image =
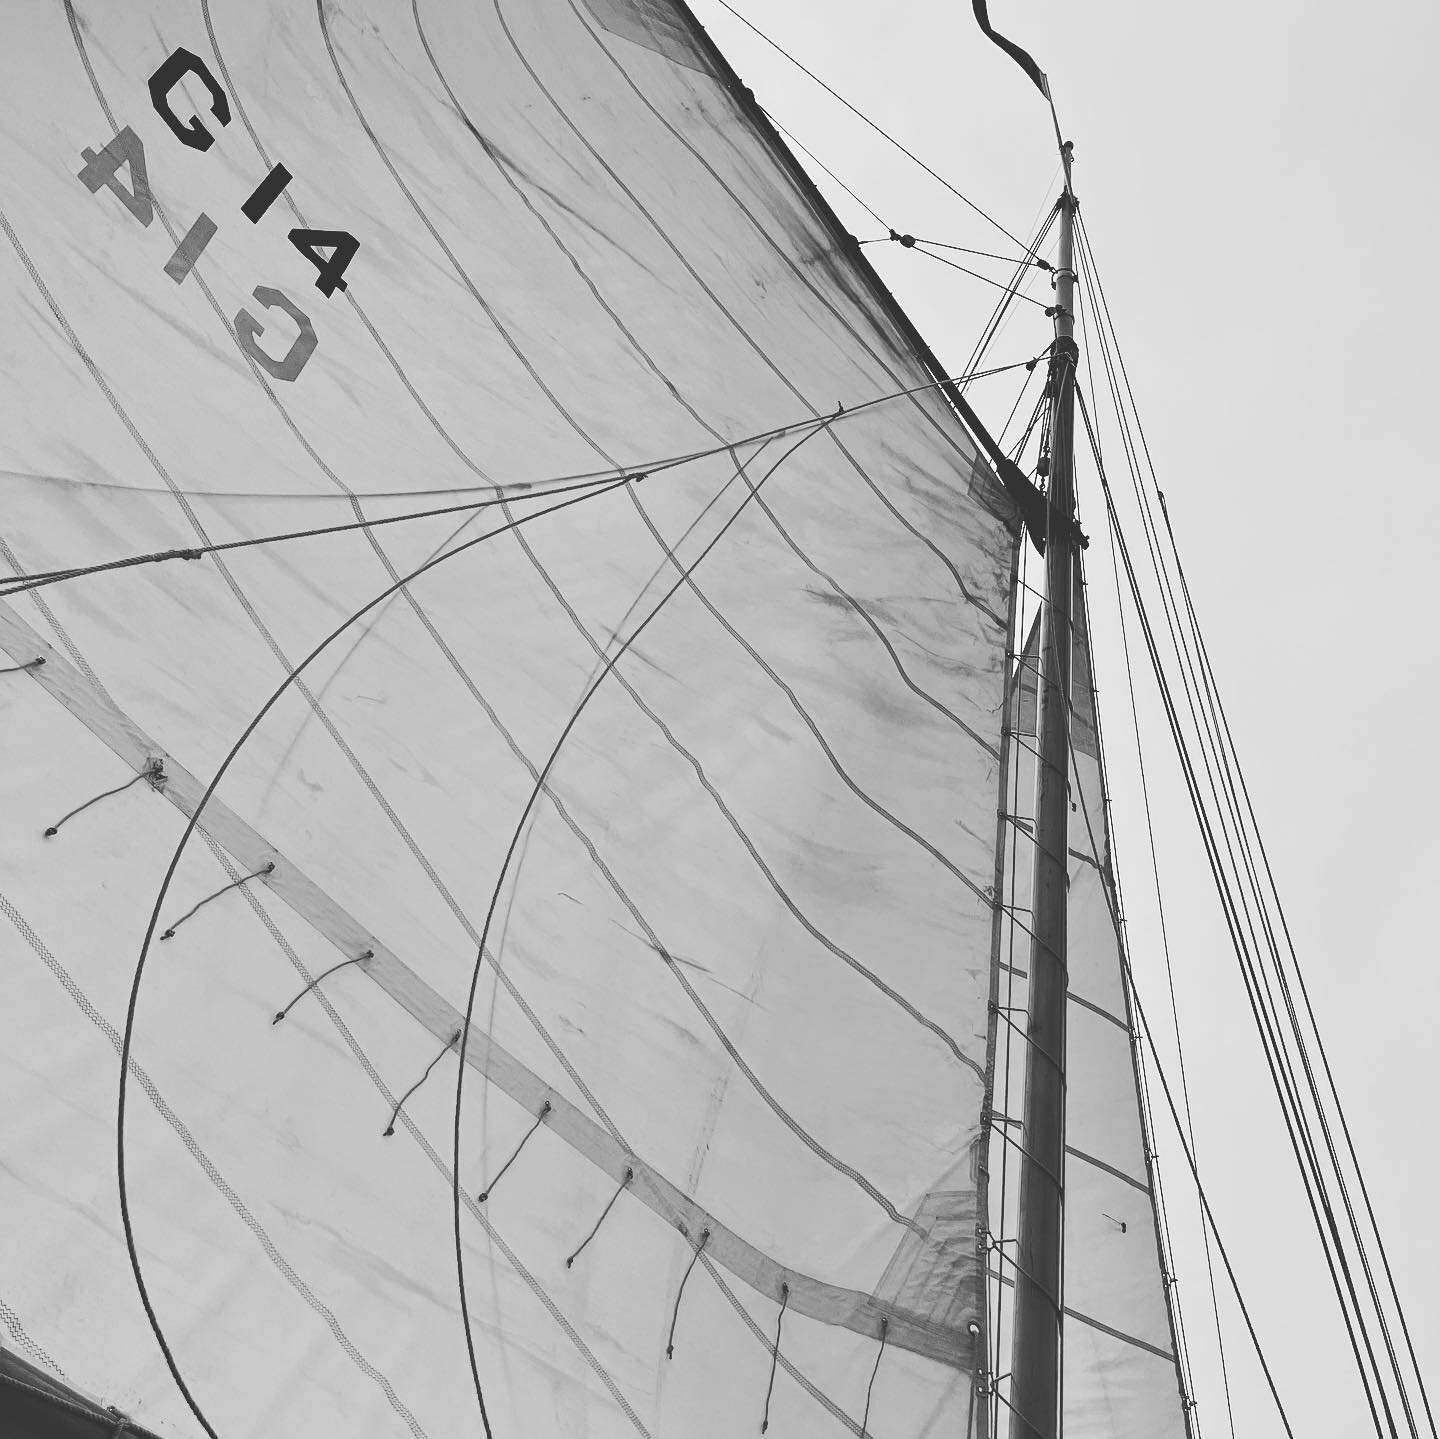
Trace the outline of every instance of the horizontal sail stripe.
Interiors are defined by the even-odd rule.
[[[873,1296],[830,1284],[782,1266],[711,1216],[660,1173],[626,1150],[611,1135],[485,1034],[472,1030],[467,1046],[467,1061],[533,1115],[548,1101],[547,1128],[618,1183],[630,1167],[636,1171],[630,1190],[655,1213],[685,1235],[711,1230],[705,1251],[748,1286],[778,1302],[788,1285],[789,1307],[815,1320],[879,1339],[883,1322],[886,1342],[955,1368],[968,1368],[961,1329],[936,1324],[877,1301]],[[363,972],[442,1043],[452,1041],[462,1019],[459,1012],[410,970],[398,957],[220,800],[211,798],[201,827],[245,867],[276,863],[265,884],[298,915],[345,954],[374,951]],[[138,771],[154,756],[164,756],[167,783],[160,792],[185,815],[193,814],[205,787],[112,703],[95,692],[59,652],[0,601],[0,649],[21,660],[44,654],[48,663],[30,673],[113,752]]]
[[[1132,1033],[1130,1025],[1123,1019],[1115,1015],[1101,1006],[1081,996],[1073,990],[1068,990],[1067,995],[1068,1000],[1101,1017],[1118,1027],[1128,1034]]]
[[[1127,1344],[1150,1353],[1172,1364],[1176,1361],[1173,1353],[1140,1338],[1128,1334],[1067,1306],[1063,1311],[1065,1317],[1074,1320]],[[1012,1289],[1015,1284],[1014,1278],[1003,1271],[992,1269],[987,1272],[990,1280]]]
[[[1107,1173],[1147,1195],[1152,1193],[1148,1182],[1137,1179],[1112,1165],[1086,1152],[1067,1144],[1065,1150],[1067,1156],[1076,1158]]]
[[[1063,1310],[1065,1316],[1129,1345],[1144,1350],[1173,1365],[1176,1357],[1172,1352],[1132,1335],[1127,1334],[1100,1321],[1067,1307]]]
[[[223,559],[216,555],[215,565],[250,621],[391,824],[463,928],[479,943],[479,935],[401,818],[307,685],[295,678],[294,668]],[[737,1067],[769,1108],[812,1153],[856,1184],[897,1224],[913,1228],[913,1223],[860,1172],[825,1149],[764,1086],[687,979],[671,964],[670,971]],[[67,338],[154,471],[171,489],[195,532],[207,546],[211,542],[191,505],[143,436],[78,337],[2,212],[0,224]],[[494,973],[570,1078],[621,1145],[623,1140],[584,1080],[494,956],[487,954]],[[598,656],[602,651],[518,531],[512,528],[522,550]],[[898,820],[893,823],[983,897],[983,893],[933,846]],[[244,356],[248,365],[303,447],[320,463],[293,423],[250,356]],[[398,585],[398,576],[373,535],[366,531],[370,543]],[[874,810],[882,808],[842,774],[848,786]],[[218,316],[219,310],[202,277],[195,278]],[[174,238],[173,225],[157,203],[156,212]],[[619,895],[633,913],[637,912],[626,895]],[[509,506],[501,506],[508,518]]]

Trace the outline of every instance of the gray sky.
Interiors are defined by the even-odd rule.
[[[1056,3],[991,3],[992,19],[1048,71],[1066,136],[1077,143],[1076,186],[1290,921],[1425,1368],[1440,1371],[1440,1321],[1427,1301],[1440,1269],[1434,1224],[1431,1089],[1434,1013],[1440,1002],[1433,920],[1440,779],[1424,718],[1438,696],[1430,622],[1432,566],[1410,547],[1440,524],[1432,454],[1437,304],[1426,258],[1437,209],[1432,166],[1440,12],[1434,5]],[[1148,673],[1136,672],[1203,1173],[1298,1434],[1367,1433],[1369,1421],[1282,1134]],[[978,33],[966,3],[752,0],[742,10],[1016,234],[1027,234],[1053,190],[1056,163],[1048,110],[1020,71]],[[691,3],[770,113],[896,228],[944,242],[1010,253],[1005,237],[873,135],[710,0]],[[1104,594],[1113,589],[1096,486],[1081,476],[1097,611],[1097,673],[1116,795],[1118,851],[1142,996],[1153,1013],[1166,1006],[1122,658]],[[998,292],[892,244],[869,252],[947,366],[959,370]],[[1205,1434],[1227,1433],[1191,1209],[1178,1202],[1173,1220]],[[1233,1313],[1226,1327],[1238,1433],[1281,1433]],[[1050,337],[1040,309],[1014,318],[992,351],[997,363],[1036,353]],[[998,426],[1015,398],[1010,377],[970,391],[980,413]],[[844,220],[861,239],[884,233],[851,199],[817,175]],[[1162,1149],[1173,1203],[1186,1189],[1171,1145]]]

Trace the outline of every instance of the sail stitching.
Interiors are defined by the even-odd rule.
[[[818,411],[746,330],[685,257],[684,253],[621,177],[595,149],[539,77],[514,38],[499,0],[493,0],[495,13],[519,61],[560,118],[681,263],[700,288],[787,389],[818,418]],[[986,614],[998,628],[1004,629],[1004,621],[971,594],[953,561],[927,536],[922,533],[894,504],[837,436],[831,438],[847,462],[895,520],[940,561],[950,574],[963,598]],[[922,416],[938,431],[947,444],[961,452],[973,469],[979,465],[976,455],[966,452],[925,406],[916,404]],[[634,90],[634,83],[575,9],[575,14],[601,51]],[[772,245],[774,241],[761,229],[761,233]],[[882,368],[894,379],[893,373],[882,363]],[[803,284],[809,285],[803,274],[798,276]],[[858,343],[868,350],[868,346],[856,336]]]
[[[365,972],[389,996],[439,1039],[452,1032],[462,1016],[357,923],[339,905],[218,799],[211,798],[201,833],[213,847],[218,843],[243,863],[266,855],[278,858],[271,891],[324,938],[344,949],[364,943],[376,951]],[[636,1162],[637,1176],[646,1180],[631,1190],[673,1227],[709,1227],[716,1237],[711,1249],[731,1273],[761,1293],[776,1294],[780,1277],[791,1284],[795,1308],[820,1321],[875,1335],[884,1310],[870,1296],[834,1286],[784,1268],[726,1228],[651,1167]],[[52,654],[41,681],[62,704],[123,759],[155,750],[155,742],[124,716],[110,699],[90,690]],[[537,1108],[550,1087],[488,1036],[472,1033],[466,1059],[520,1105]],[[628,1161],[602,1128],[573,1105],[555,1095],[550,1127],[591,1163],[618,1178]],[[891,1315],[891,1343],[951,1364],[951,1331],[914,1315]],[[9,652],[44,647],[44,642],[0,601],[0,647]],[[183,813],[192,813],[203,787],[172,758],[165,797]],[[258,912],[301,973],[304,969],[261,906]],[[246,890],[241,891],[255,907],[260,902]],[[317,991],[328,1012],[329,1002]]]
[[[327,47],[338,78],[348,97],[359,121],[385,165],[425,226],[429,230],[449,259],[469,291],[486,312],[502,336],[524,366],[532,375],[542,390],[552,401],[561,415],[585,438],[602,458],[609,459],[603,449],[590,440],[545,384],[512,339],[500,324],[487,302],[483,299],[449,248],[440,236],[399,175],[361,109],[342,70],[330,36],[324,9],[320,7],[318,12]],[[668,967],[680,983],[695,1006],[750,1083],[776,1114],[806,1146],[860,1186],[881,1205],[895,1222],[902,1224],[909,1223],[893,1204],[884,1198],[875,1187],[852,1167],[847,1165],[817,1143],[814,1137],[788,1113],[760,1082],[752,1068],[745,1062],[732,1042],[719,1025],[695,989],[672,962]],[[492,967],[506,985],[507,989],[526,1012],[532,1023],[564,1066],[572,1079],[586,1094],[602,1118],[612,1130],[617,1141],[623,1146],[624,1139],[613,1127],[607,1117],[576,1072],[540,1023],[500,966],[495,955],[487,951]],[[572,608],[532,556],[532,561],[540,571],[577,626],[598,654],[602,653]],[[965,879],[934,847],[907,828],[907,832],[940,860],[946,866]],[[376,793],[403,837],[409,838],[399,820],[377,791]],[[450,904],[475,939],[474,933],[468,922],[459,913],[452,900]],[[432,878],[448,899],[448,893],[431,869]],[[420,856],[413,842],[409,840],[412,850],[430,870],[429,863]],[[317,708],[317,715],[331,728],[326,718]],[[302,694],[306,693],[305,687],[296,683]],[[530,553],[528,545],[521,539],[522,546]],[[629,685],[621,676],[622,684]],[[337,742],[344,744],[337,736]],[[358,760],[352,762],[358,764]]]
[[[952,1051],[959,1061],[983,1074],[983,1066],[961,1052],[951,1037],[887,986],[866,967],[828,939],[801,914],[791,897],[781,888],[753,842],[703,771],[698,759],[684,747],[663,720],[652,710],[625,676],[617,672],[615,677],[641,710],[660,730],[668,742],[694,769],[700,782],[736,833],[762,872],[775,888],[781,899],[806,929],[832,952],[867,978],[921,1023],[933,1030]],[[692,588],[718,622],[747,652],[775,684],[781,688],[817,741],[842,780],[860,799],[903,833],[923,847],[953,874],[969,887],[976,896],[988,904],[989,900],[982,889],[915,831],[893,816],[850,778],[809,714],[793,691],[743,638],[692,581]],[[651,358],[611,308],[552,228],[539,213],[520,187],[464,112],[433,55],[421,24],[417,1],[412,7],[424,48],[461,121],[475,138],[556,246],[570,261],[600,303],[633,347],[693,417],[718,439],[718,432],[708,425],[656,366]],[[326,38],[332,60],[359,119],[369,138],[404,194],[462,279],[510,346],[554,403],[559,403],[505,331],[487,303],[481,298],[453,253],[441,238],[421,206],[404,183],[363,113],[340,68],[338,56],[330,42],[327,29]],[[957,716],[913,682],[900,664],[898,657],[872,617],[831,580],[832,586],[852,604],[870,626],[895,663],[907,685],[929,703],[938,708],[968,735],[994,756],[999,752]],[[631,498],[654,537],[672,563],[679,564],[651,520],[637,494],[632,489]],[[564,605],[572,620],[596,652],[597,657],[603,657],[603,652],[587,631],[583,623],[552,584],[552,590]],[[664,947],[652,935],[652,941],[664,954]],[[562,407],[561,412],[572,424],[576,423]],[[605,452],[592,444],[604,458]],[[814,565],[815,573],[822,573]],[[636,913],[637,921],[644,923]],[[785,539],[794,546],[786,534]]]
[[[290,1266],[258,1220],[201,1149],[183,1121],[170,1107],[144,1069],[132,1058],[131,1070],[152,1104],[187,1149],[212,1185],[220,1192],[286,1281],[320,1318],[356,1366],[383,1391],[391,1406],[418,1439],[425,1439],[425,1433],[411,1411],[401,1401],[385,1375],[368,1362],[345,1333],[333,1311],[316,1296],[302,1277]],[[25,918],[4,894],[0,892],[0,909],[90,1022],[119,1053],[121,1035],[97,1009]]]

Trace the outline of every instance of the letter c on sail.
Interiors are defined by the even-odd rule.
[[[183,48],[177,48],[153,74],[148,83],[153,105],[157,113],[184,145],[204,152],[212,146],[214,137],[194,114],[187,124],[182,122],[170,104],[170,94],[186,74],[194,74],[210,92],[212,113],[222,126],[229,125],[231,116],[228,98],[204,62],[197,56]]]
[[[296,324],[299,332],[286,353],[279,359],[272,357],[259,345],[259,336],[264,333],[264,327],[243,307],[236,313],[234,324],[243,351],[275,379],[291,382],[298,377],[318,343],[314,328],[307,316],[280,291],[264,286],[257,286],[253,292],[254,298],[267,309],[276,308],[283,310]]]

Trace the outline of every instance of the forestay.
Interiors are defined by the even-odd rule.
[[[557,502],[508,490],[508,505],[95,573],[0,602],[4,1023],[4,1343],[167,1437],[200,1433],[168,1372],[137,1293],[118,1217],[117,1053],[141,954],[123,1149],[136,1253],[160,1329],[205,1420],[221,1435],[444,1435],[481,1432],[457,1294],[451,1160],[457,1042],[491,898],[460,1119],[460,1252],[478,1371],[496,1436],[966,1433],[984,1416],[977,1147],[986,1085],[1000,749],[1015,519],[934,380],[915,338],[682,9],[665,0],[156,0],[145,7],[16,0],[6,10],[0,539],[9,572],[33,574],[495,499],[494,490],[598,472],[649,474],[549,514]],[[391,590],[285,683],[325,637]],[[187,844],[183,831],[242,735]]]

